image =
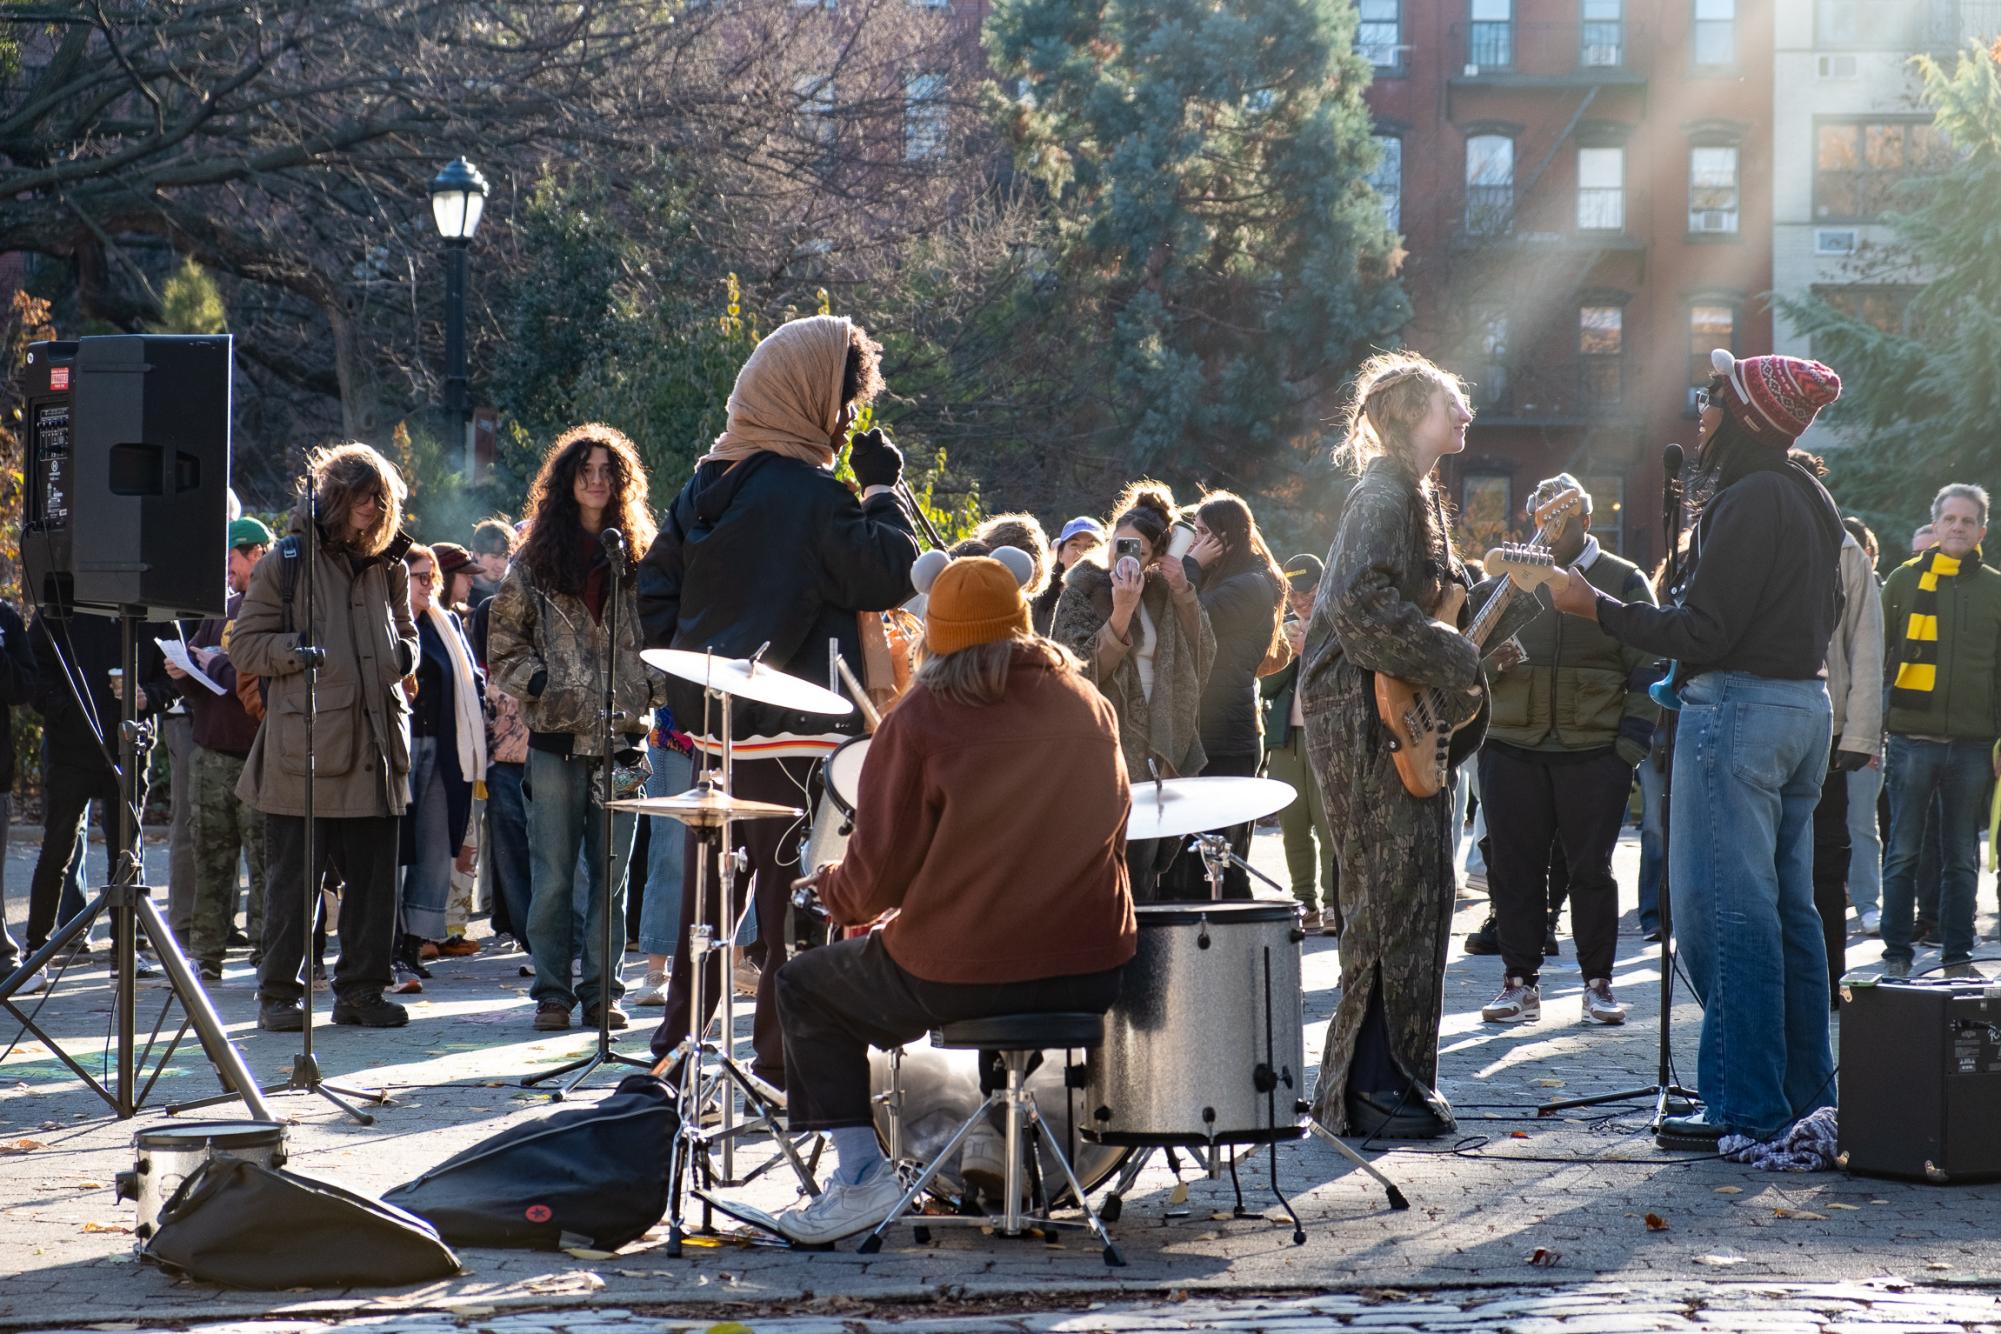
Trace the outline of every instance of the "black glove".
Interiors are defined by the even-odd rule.
[[[900,479],[903,467],[903,455],[880,428],[872,428],[853,436],[850,452],[850,465],[858,483],[864,488],[875,486],[894,487]]]
[[[1873,757],[1866,753],[1849,750],[1836,750],[1833,754],[1832,769],[1845,773],[1858,771],[1869,766]]]

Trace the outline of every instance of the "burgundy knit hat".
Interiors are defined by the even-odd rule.
[[[1783,355],[1767,355],[1738,359],[1725,349],[1715,349],[1711,355],[1712,368],[1727,381],[1736,410],[1733,415],[1755,439],[1780,448],[1788,447],[1808,429],[1820,409],[1840,396],[1841,384],[1836,372],[1822,363]]]

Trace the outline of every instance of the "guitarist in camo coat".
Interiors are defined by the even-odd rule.
[[[1473,642],[1431,616],[1449,584],[1470,582],[1453,548],[1445,506],[1432,473],[1439,458],[1462,451],[1471,414],[1463,382],[1419,355],[1397,352],[1376,355],[1358,371],[1340,456],[1361,472],[1345,506],[1307,632],[1300,678],[1309,760],[1320,783],[1339,868],[1343,989],[1321,1061],[1314,1116],[1334,1133],[1426,1139],[1456,1130],[1451,1108],[1435,1089],[1443,979],[1455,892],[1448,788],[1427,800],[1410,797],[1398,775],[1373,695],[1375,672],[1450,692],[1473,714],[1485,674]],[[1502,644],[1539,609],[1531,598],[1506,611],[1490,642]],[[1454,744],[1477,745],[1485,710]],[[1475,589],[1472,608],[1495,586]]]

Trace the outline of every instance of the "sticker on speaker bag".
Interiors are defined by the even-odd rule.
[[[524,1211],[524,1217],[530,1222],[539,1224],[548,1222],[553,1218],[553,1212],[550,1207],[545,1204],[538,1203],[528,1206]]]

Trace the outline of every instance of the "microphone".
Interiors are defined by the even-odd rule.
[[[608,559],[615,563],[623,563],[626,546],[623,533],[617,527],[606,527],[599,535]]]
[[[1671,482],[1679,477],[1684,465],[1684,451],[1682,446],[1677,443],[1670,443],[1663,449],[1662,462],[1665,478]]]

